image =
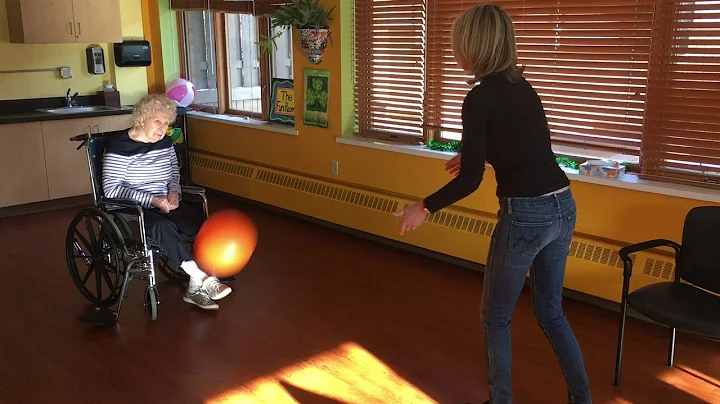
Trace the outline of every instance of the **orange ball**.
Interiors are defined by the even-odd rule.
[[[203,271],[213,276],[220,277],[228,277],[236,274],[242,270],[249,261],[257,245],[257,227],[249,217],[241,212],[233,209],[224,209],[211,214],[201,227],[194,241],[193,248],[196,262]]]

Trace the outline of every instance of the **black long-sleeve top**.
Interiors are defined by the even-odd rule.
[[[531,197],[544,195],[568,186],[570,181],[557,163],[551,147],[550,134],[546,116],[540,98],[532,86],[524,78],[516,83],[509,82],[499,73],[485,78],[468,93],[462,106],[462,118],[463,128],[460,173],[446,185],[424,200],[425,207],[432,213],[463,199],[478,188],[483,178],[486,161],[494,168],[497,185],[496,193],[498,197]]]

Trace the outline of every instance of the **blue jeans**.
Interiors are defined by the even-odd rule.
[[[569,403],[591,404],[591,393],[580,347],[563,313],[561,301],[566,262],[576,220],[576,204],[569,189],[552,195],[526,198],[500,198],[499,220],[492,237],[485,273],[481,312],[485,333],[486,355],[490,399],[493,404],[512,403],[511,361],[512,357],[510,323],[513,311],[529,270],[530,275],[534,314],[557,356],[567,385]]]

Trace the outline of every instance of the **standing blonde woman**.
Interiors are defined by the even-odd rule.
[[[490,4],[480,4],[466,11],[454,22],[452,30],[452,47],[458,65],[474,78],[468,84],[476,84],[467,94],[462,107],[463,136],[461,153],[446,164],[447,170],[457,176],[433,195],[395,215],[404,217],[400,234],[420,226],[427,216],[466,197],[477,189],[483,177],[486,161],[491,164],[495,172],[499,202],[498,222],[492,237],[485,271],[481,315],[485,333],[486,360],[490,399],[487,403],[504,404],[512,402],[511,366],[512,358],[510,324],[511,316],[529,270],[533,296],[533,309],[541,327],[559,359],[560,367],[567,384],[569,403],[591,403],[591,393],[581,350],[563,312],[561,303],[566,261],[576,221],[576,207],[568,179],[556,162],[551,146],[549,129],[541,100],[533,88],[522,76],[523,69],[517,65],[517,54],[513,22],[501,7]]]

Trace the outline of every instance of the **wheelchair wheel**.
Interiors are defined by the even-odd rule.
[[[156,321],[158,314],[158,306],[159,304],[157,288],[148,286],[146,289],[144,306],[145,304],[145,311],[148,317],[152,321]]]
[[[107,307],[115,303],[118,299],[125,271],[124,264],[124,239],[112,218],[106,213],[94,207],[89,207],[82,210],[74,217],[68,229],[66,237],[66,257],[69,271],[74,283],[84,297],[95,305]],[[95,280],[89,285],[92,276]]]
[[[131,228],[127,221],[120,213],[116,212],[111,212],[115,223],[122,236],[125,241],[132,240],[133,238],[133,233]]]

